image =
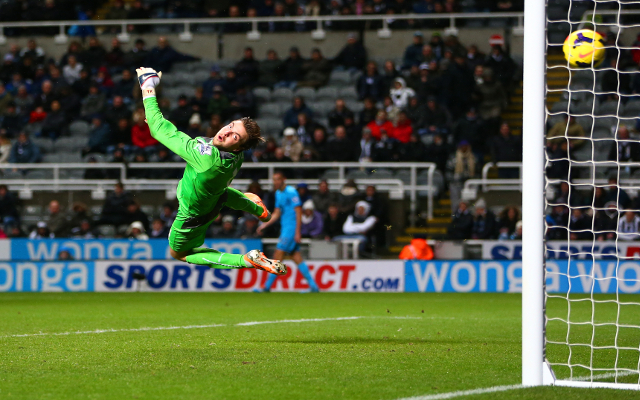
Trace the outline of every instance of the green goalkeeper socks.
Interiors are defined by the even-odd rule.
[[[224,253],[208,248],[195,248],[193,250],[194,254],[186,255],[186,261],[191,264],[204,265],[218,269],[232,269],[245,268],[249,267],[245,261],[243,255]]]
[[[230,208],[236,210],[244,211],[256,216],[260,216],[264,211],[261,207],[249,199],[241,192],[228,186],[227,191],[227,199],[225,205]]]

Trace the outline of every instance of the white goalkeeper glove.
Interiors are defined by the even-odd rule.
[[[156,97],[155,88],[159,83],[163,72],[156,72],[154,69],[150,68],[141,67],[141,68],[136,69],[137,74],[139,83],[142,91],[142,96],[143,100],[149,97]]]

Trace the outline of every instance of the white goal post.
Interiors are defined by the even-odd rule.
[[[625,73],[640,74],[617,66],[622,52],[631,50],[630,43],[619,44],[620,32],[627,27],[622,22],[623,6],[640,1],[618,0],[617,22],[596,23],[595,30],[611,30],[617,35],[615,47],[618,55],[616,63],[577,71],[584,76],[591,72],[593,77],[589,86],[576,88],[570,83],[576,69],[564,64],[570,75],[566,90],[567,106],[555,114],[546,108],[547,97],[550,93],[547,83],[549,45],[547,7],[551,0],[525,0],[523,84],[523,164],[522,219],[523,223],[522,260],[522,386],[552,385],[588,388],[640,389],[640,294],[640,268],[638,259],[621,253],[619,239],[624,216],[629,213],[640,214],[640,195],[634,206],[621,204],[621,190],[636,192],[640,186],[631,179],[640,175],[628,172],[637,165],[636,172],[640,172],[640,164],[607,161],[597,154],[605,144],[618,147],[620,142],[634,142],[640,147],[640,135],[630,138],[619,135],[620,127],[640,120],[640,115],[623,114],[629,103],[640,104],[640,99],[620,90],[620,76]],[[549,118],[565,115],[580,118],[591,118],[591,124],[584,128],[588,151],[582,151],[583,159],[573,159],[572,148],[562,160],[568,165],[569,172],[563,177],[547,177],[545,170],[553,162],[546,149],[546,136]],[[566,231],[567,259],[560,262],[550,261],[545,246],[549,225],[546,215],[552,207],[564,207],[568,212],[566,226],[556,225]],[[605,262],[595,251],[597,236],[612,233],[615,251]],[[608,70],[618,74],[618,91],[611,93],[597,89],[598,76]],[[607,187],[615,191],[615,208],[606,209],[596,205],[596,192]],[[590,229],[572,231],[572,214],[575,209],[590,215]],[[580,250],[576,253],[571,250],[571,242],[579,240],[573,233],[590,233],[591,251]],[[564,204],[549,200],[547,190],[561,185],[570,188]],[[608,231],[596,227],[596,213],[612,210],[615,215]],[[592,193],[584,203],[576,205],[571,202],[571,192]],[[579,112],[570,104],[582,94],[589,95],[592,102],[579,105]],[[588,165],[592,172],[589,178],[571,170],[573,164],[580,166]],[[603,183],[603,176],[595,176],[598,168],[615,177],[615,184]],[[596,127],[598,118],[613,122],[609,130]],[[565,21],[575,31],[580,21],[569,17],[569,11]],[[552,290],[545,285],[554,280],[566,282],[564,286],[557,284]],[[564,139],[569,147],[569,118]],[[571,286],[574,280],[582,284],[580,292]],[[566,0],[570,7],[582,3],[578,0]],[[602,1],[593,1],[593,14]],[[640,23],[628,26],[640,31]],[[626,274],[635,268],[635,275]],[[624,265],[634,264],[633,268]]]

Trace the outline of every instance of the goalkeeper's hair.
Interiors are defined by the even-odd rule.
[[[265,139],[261,135],[261,130],[257,122],[249,117],[242,117],[241,120],[246,131],[248,135],[247,139],[243,145],[242,144],[241,150],[246,150],[254,148],[260,144],[265,142]]]

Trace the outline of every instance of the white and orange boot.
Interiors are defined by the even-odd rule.
[[[254,268],[266,271],[267,272],[278,275],[283,275],[287,273],[287,267],[279,260],[272,260],[267,258],[263,253],[258,250],[252,250],[244,255],[244,259],[247,266],[251,266]]]
[[[264,210],[263,213],[257,218],[262,222],[268,222],[271,218],[271,214],[270,212],[264,204],[259,196],[253,193],[248,192],[243,194],[250,200],[259,206]]]

